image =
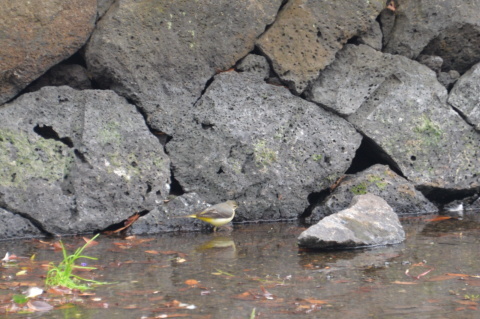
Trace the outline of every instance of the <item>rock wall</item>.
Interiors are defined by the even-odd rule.
[[[45,0],[39,8],[35,1],[0,7],[0,22],[7,33],[0,39],[0,192],[0,220],[5,228],[0,238],[78,233],[100,230],[119,223],[136,213],[141,214],[136,233],[200,228],[202,224],[171,218],[206,204],[235,199],[240,205],[236,221],[284,220],[310,216],[313,220],[342,208],[364,183],[369,192],[385,197],[397,214],[433,212],[452,201],[474,203],[480,191],[480,150],[478,73],[480,58],[480,2],[463,0],[415,0],[361,1],[337,0],[169,1],[126,0],[78,1]],[[171,196],[184,196],[186,200],[172,200]],[[376,171],[364,171],[377,163]]]

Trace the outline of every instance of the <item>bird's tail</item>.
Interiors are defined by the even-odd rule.
[[[196,214],[188,214],[190,215],[175,216],[171,217],[174,218],[196,218]]]

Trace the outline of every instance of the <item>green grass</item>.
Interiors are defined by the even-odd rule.
[[[98,258],[82,255],[82,253],[89,243],[96,239],[99,235],[98,233],[84,245],[76,250],[74,254],[68,255],[65,247],[62,241],[60,241],[63,255],[63,260],[57,265],[50,263],[50,268],[47,274],[45,282],[46,286],[49,287],[60,286],[72,289],[77,289],[81,291],[92,288],[85,283],[101,285],[106,283],[84,278],[72,273],[76,269],[83,269],[92,270],[96,269],[95,267],[81,266],[75,264],[76,261],[81,258],[93,260],[97,260]]]

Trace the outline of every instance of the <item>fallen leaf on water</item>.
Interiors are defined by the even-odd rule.
[[[73,294],[73,293],[72,289],[64,287],[50,287],[47,291],[48,293],[57,294],[55,295],[60,295]]]
[[[169,251],[159,251],[160,254],[168,255],[177,254],[177,256],[183,258],[187,256],[187,254],[180,252],[171,250]]]
[[[417,282],[410,282],[400,281],[397,280],[392,282],[394,284],[409,285],[415,285],[419,283]]]
[[[53,247],[55,251],[62,250],[62,244],[58,241],[57,241],[53,243]]]
[[[313,304],[309,305],[299,305],[295,308],[294,313],[305,313],[307,314],[312,312],[316,310],[320,310],[321,309],[321,305],[316,304]]]
[[[17,258],[17,256],[13,254],[10,254],[8,251],[5,256],[1,261],[5,262],[9,262],[13,260],[16,260]]]
[[[308,299],[301,299],[298,301],[305,301],[311,304],[317,304],[321,305],[322,304],[327,304],[331,302],[327,300],[310,299],[306,298]]]
[[[260,286],[261,289],[264,297],[269,300],[270,300],[274,299],[274,295],[269,292],[262,286]]]
[[[468,300],[455,300],[455,302],[456,302],[463,305],[473,306],[477,306],[478,304],[479,303],[474,301]]]
[[[405,272],[405,276],[406,275],[417,280],[426,275],[435,269],[434,267],[428,267],[424,262],[420,262],[420,263],[413,264],[412,267],[408,268]],[[417,267],[429,268],[427,270],[420,274],[415,276],[410,274],[410,270]]]
[[[193,279],[188,279],[190,280],[186,280],[184,283],[187,285],[191,286],[195,286],[199,284],[199,282],[198,281]]]
[[[134,304],[129,304],[131,305],[127,305],[120,308],[127,309],[137,309],[138,307],[138,305]]]
[[[450,276],[447,274],[443,275],[440,275],[432,277],[426,280],[427,281],[432,282],[437,281],[441,281],[450,280],[455,278],[457,277],[451,276]]]
[[[235,275],[229,273],[218,269],[215,270],[217,271],[211,274],[216,275],[223,275],[231,277],[234,277]]]
[[[444,274],[448,276],[459,277],[471,277],[470,275],[466,274],[450,273],[449,273]]]
[[[88,239],[90,238],[82,237],[83,239],[87,244],[86,243],[85,247],[89,247],[93,246],[98,245],[98,242],[94,240]]]
[[[257,299],[253,294],[248,291],[246,291],[242,293],[234,296],[234,299],[245,300],[255,300]]]
[[[431,219],[427,219],[426,221],[428,222],[439,221],[451,219],[453,218],[449,216],[438,216]]]

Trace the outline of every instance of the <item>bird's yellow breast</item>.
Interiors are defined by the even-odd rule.
[[[195,218],[196,218],[209,223],[217,227],[220,226],[224,225],[230,222],[233,218],[234,217],[232,213],[232,217],[226,218],[216,218],[200,217],[196,216]]]

